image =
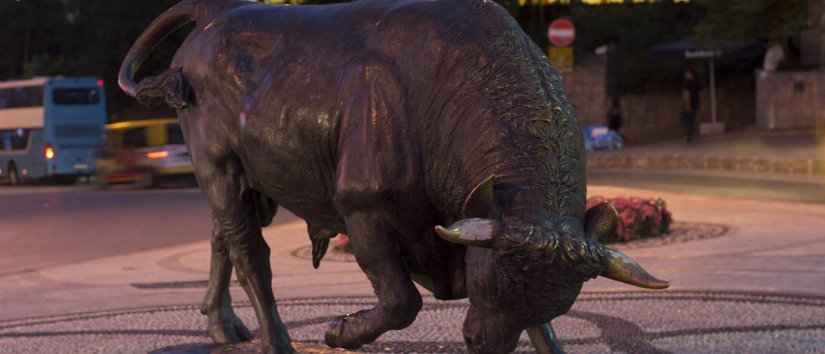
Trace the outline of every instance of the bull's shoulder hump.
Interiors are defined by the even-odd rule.
[[[320,25],[321,31],[349,24],[346,18],[352,15],[356,7],[348,3],[342,4],[292,6],[281,5],[277,6],[251,3],[234,7],[214,17],[210,24],[206,24],[204,27],[216,26],[224,30],[230,29],[239,32],[248,32],[263,31],[276,32],[281,31],[293,33],[299,31],[313,29],[317,31]]]
[[[381,18],[385,26],[404,28],[408,30],[416,28],[409,26],[428,25],[439,30],[477,30],[482,29],[483,25],[488,25],[492,20],[499,19],[503,16],[509,16],[506,11],[494,1],[480,0],[455,0],[451,1],[437,0],[409,0],[389,1],[379,0],[384,2]]]

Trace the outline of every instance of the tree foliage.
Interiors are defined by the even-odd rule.
[[[132,43],[153,19],[160,13],[178,1],[173,0],[112,1],[107,0],[0,0],[0,21],[6,25],[0,33],[0,48],[4,54],[0,58],[0,81],[38,76],[93,76],[103,78],[107,84],[110,111],[116,112],[133,106],[133,101],[121,93],[116,86],[119,65]],[[171,42],[158,48],[159,52],[147,66],[147,71],[158,70],[168,62],[176,45]]]
[[[612,44],[608,64],[608,80],[612,94],[642,90],[647,84],[658,81],[671,81],[677,76],[682,64],[681,60],[651,56],[651,49],[655,46],[679,41],[691,35],[691,29],[700,19],[701,9],[694,5],[677,4],[672,2],[658,2],[651,4],[639,5],[585,6],[581,5],[572,7],[570,16],[577,24],[578,30],[576,48],[578,57],[591,56],[596,48],[608,44]]]
[[[699,0],[699,4],[706,9],[706,15],[701,23],[695,29],[696,35],[703,41],[708,43],[737,41],[742,42],[747,42],[755,40],[782,40],[797,33],[806,26],[807,0]]]
[[[116,87],[116,78],[120,63],[132,43],[153,19],[178,0],[0,0],[0,21],[5,27],[0,33],[0,81],[41,75],[94,76],[103,78],[107,84],[111,112],[127,111],[136,106],[134,101],[124,96]],[[563,16],[572,17],[578,26],[577,53],[591,53],[597,46],[616,40],[630,63],[644,63],[635,59],[652,45],[689,36],[696,21],[697,2],[708,14],[695,32],[704,38],[721,39],[775,38],[794,33],[804,25],[805,0],[696,0],[691,6],[679,5],[666,1],[643,5],[586,6],[576,2],[568,6],[519,6],[519,0],[496,0],[509,9],[539,45],[546,45],[546,25],[551,19]],[[166,65],[185,34],[184,30],[161,45],[143,72],[158,72]],[[286,0],[310,4],[344,2],[348,0]],[[638,65],[627,70],[641,70]]]
[[[19,76],[23,74],[26,63],[37,57],[44,57],[61,52],[58,41],[51,40],[61,35],[66,23],[64,2],[49,0],[29,0],[25,1],[7,0],[0,0],[0,23],[3,23],[3,29],[0,33],[0,47],[3,53],[0,57],[0,79]]]

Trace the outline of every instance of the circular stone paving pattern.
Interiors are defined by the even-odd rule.
[[[555,320],[554,325],[569,353],[823,353],[825,346],[825,297],[741,292],[665,291],[661,292],[606,292],[584,293],[569,314]],[[151,353],[179,354],[229,352],[211,345],[204,333],[206,322],[194,305],[184,305],[82,313],[5,321],[0,322],[0,353]],[[461,326],[468,305],[466,301],[441,302],[425,296],[425,305],[414,324],[405,330],[389,332],[360,351],[370,353],[464,353],[465,349],[462,339]],[[326,322],[338,315],[352,312],[374,305],[373,297],[342,297],[280,300],[279,308],[294,341],[303,343],[309,353],[328,353],[336,351],[316,351],[320,346]],[[238,303],[235,309],[247,324],[254,324],[254,315],[248,304]],[[522,353],[533,352],[524,334],[516,352]]]

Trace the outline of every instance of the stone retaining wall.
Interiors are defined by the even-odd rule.
[[[757,75],[758,94],[757,103],[757,122],[761,129],[771,130],[820,128],[825,127],[825,71],[816,70],[814,71],[783,71]]]
[[[622,107],[624,122],[621,132],[628,145],[643,144],[677,139],[684,135],[680,120],[681,104],[681,87],[679,82],[665,87],[650,87],[640,93],[628,93],[622,97]],[[563,74],[566,93],[577,113],[577,120],[582,127],[594,124],[605,124],[608,106],[605,84],[605,71],[603,59],[597,58],[588,58],[577,64],[572,73]],[[734,130],[755,124],[756,112],[755,82],[752,76],[719,77],[717,96],[718,120],[725,123],[727,130]],[[711,122],[710,89],[706,86],[701,92],[698,122],[702,123]]]

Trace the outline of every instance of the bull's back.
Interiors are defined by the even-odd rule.
[[[411,121],[408,139],[421,148],[420,154],[434,162],[445,153],[461,155],[476,148],[473,141],[452,141],[450,146],[443,144],[452,137],[426,137],[448,131],[454,126],[477,127],[476,114],[470,110],[486,105],[477,95],[484,90],[474,72],[493,54],[487,50],[486,41],[511,21],[497,4],[480,0],[438,1],[397,1],[370,0],[335,6],[267,6],[252,4],[239,6],[207,23],[198,25],[176,56],[175,65],[182,66],[200,102],[210,102],[211,107],[199,107],[201,116],[209,118],[207,129],[224,131],[228,142],[241,157],[252,183],[304,218],[314,214],[333,215],[331,200],[335,192],[334,177],[338,156],[337,145],[342,103],[352,97],[341,97],[339,83],[354,63],[375,59],[391,66],[405,92],[405,118]],[[448,196],[466,195],[474,185],[475,176],[435,177],[453,182],[433,189],[452,190]],[[440,208],[458,217],[456,207],[464,200],[433,200],[434,205],[450,205]],[[489,172],[468,163],[467,169],[482,172]],[[426,165],[425,170],[451,172]],[[298,190],[288,188],[297,185],[304,187]]]
[[[195,29],[176,56],[174,65],[181,66],[194,92],[198,104],[182,115],[192,121],[191,127],[220,132],[221,138],[243,162],[245,173],[252,186],[277,200],[283,206],[306,219],[323,219],[325,224],[338,217],[331,204],[336,158],[336,149],[339,112],[339,99],[336,84],[338,77],[336,68],[345,64],[354,54],[337,43],[330,19],[340,16],[340,6],[317,8],[246,5],[238,7]],[[325,24],[327,29],[315,26]]]

